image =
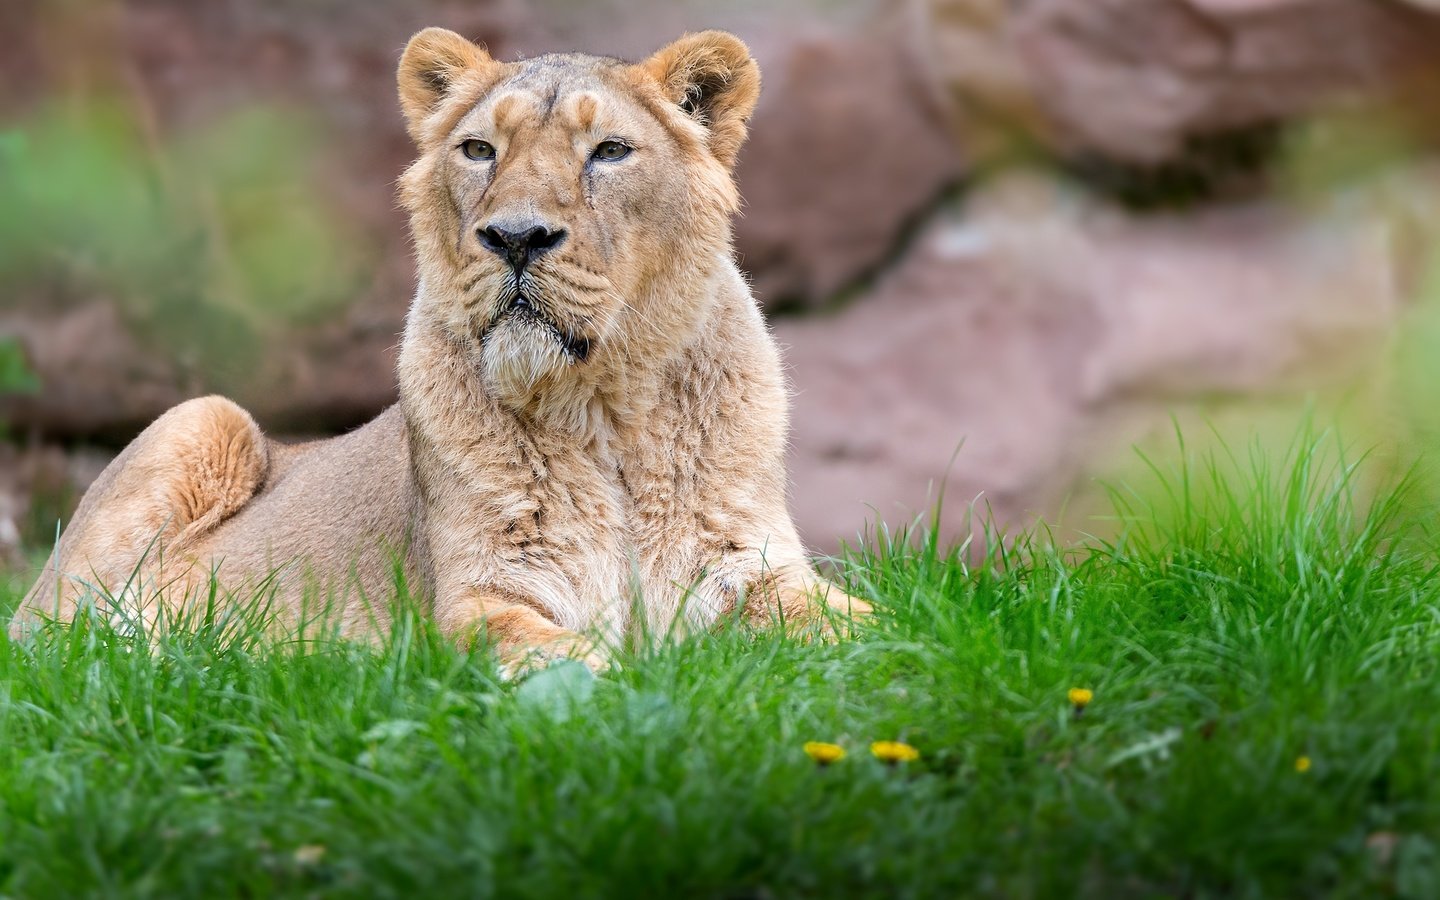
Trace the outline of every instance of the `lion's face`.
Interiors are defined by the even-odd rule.
[[[491,388],[517,398],[654,329],[684,328],[694,311],[666,308],[657,286],[728,245],[728,220],[737,202],[730,171],[758,90],[758,72],[743,45],[732,36],[712,33],[686,37],[640,65],[575,54],[501,63],[453,33],[431,28],[412,39],[400,67],[401,99],[422,156],[402,179],[402,197],[410,211],[429,303],[453,336],[473,342]]]

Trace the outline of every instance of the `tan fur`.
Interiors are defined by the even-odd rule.
[[[292,449],[266,440],[246,413],[220,397],[193,401],[168,412],[130,445],[91,489],[16,619],[16,627],[42,613],[72,615],[86,583],[174,607],[216,570],[227,589],[252,589],[278,567],[277,594],[293,614],[307,591],[340,599],[347,629],[360,633],[388,625],[385,606],[361,601],[386,596],[396,564],[423,587],[439,627],[461,638],[485,629],[507,659],[566,654],[601,663],[585,633],[614,641],[633,629],[706,628],[733,610],[758,619],[812,620],[824,602],[857,614],[869,609],[816,578],[785,505],[786,390],[776,347],[731,256],[729,219],[739,204],[731,170],[759,91],[759,70],[738,38],[717,32],[688,35],[638,65],[574,54],[503,63],[452,32],[427,28],[409,42],[397,73],[401,105],[421,153],[399,184],[416,244],[419,282],[401,346],[399,404],[356,433]],[[517,273],[482,237],[491,225],[538,222],[564,238]],[[590,158],[605,140],[634,148],[619,161]],[[494,145],[494,160],[472,160],[460,148],[469,139]]]

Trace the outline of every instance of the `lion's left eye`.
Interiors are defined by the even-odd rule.
[[[622,159],[630,154],[632,148],[624,143],[612,140],[599,143],[592,154],[592,158],[609,161],[614,161]]]

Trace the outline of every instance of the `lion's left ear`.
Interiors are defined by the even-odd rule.
[[[709,130],[711,153],[726,167],[732,167],[746,136],[746,125],[760,95],[760,70],[745,44],[731,33],[713,30],[686,35],[662,49],[639,65],[659,83],[665,95]]]

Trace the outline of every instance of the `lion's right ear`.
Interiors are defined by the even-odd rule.
[[[487,51],[456,33],[439,27],[430,27],[419,32],[410,39],[400,61],[397,78],[400,103],[412,138],[418,142],[422,139],[424,121],[434,111],[463,75],[472,70],[480,70],[495,64]]]

